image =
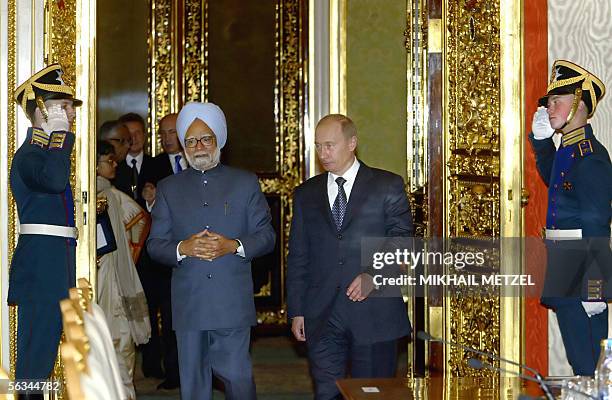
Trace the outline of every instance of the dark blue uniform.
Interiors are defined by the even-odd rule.
[[[587,125],[563,135],[560,147],[557,151],[551,138],[537,141],[531,133],[530,140],[536,153],[537,168],[548,188],[548,207],[546,225],[547,229],[564,230],[582,229],[582,240],[546,240],[548,259],[542,303],[555,310],[567,355],[575,373],[581,375],[593,375],[598,358],[600,340],[607,337],[607,312],[588,317],[581,304],[585,275],[590,268],[594,268],[608,282],[612,268],[612,256],[610,250],[610,232],[612,192],[612,166],[607,150],[594,136],[591,126]]]
[[[68,289],[75,286],[75,255],[76,243],[75,239],[45,235],[21,234],[13,256],[9,277],[8,303],[18,305],[17,359],[16,379],[47,378],[51,373],[56,356],[62,329],[59,301],[68,297]],[[70,173],[70,156],[76,136],[69,132],[54,132],[50,135],[37,128],[30,128],[25,141],[15,154],[10,173],[10,182],[21,224],[44,224],[74,227],[74,203],[69,183]]]

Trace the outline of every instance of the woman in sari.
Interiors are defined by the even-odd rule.
[[[99,257],[98,281],[98,301],[106,316],[120,367],[122,379],[129,399],[135,399],[135,391],[133,383],[133,376],[135,361],[135,345],[147,343],[150,337],[151,329],[145,295],[135,267],[136,262],[146,239],[150,225],[149,217],[134,200],[111,185],[110,180],[114,178],[117,165],[113,158],[114,154],[114,147],[107,142],[99,141],[97,145],[97,198],[106,198],[108,215],[111,224],[117,249]]]

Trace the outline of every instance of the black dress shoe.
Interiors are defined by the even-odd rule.
[[[171,390],[176,389],[180,387],[180,382],[178,381],[170,380],[166,379],[157,386],[157,389],[160,390],[160,389]]]

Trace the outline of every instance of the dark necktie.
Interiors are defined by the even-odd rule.
[[[137,188],[138,182],[138,176],[137,161],[136,159],[132,159],[131,164],[132,162],[132,172],[131,183],[131,187],[133,194],[133,198],[136,199],[138,198]]]
[[[180,161],[182,157],[180,154],[177,154],[175,157],[175,173],[178,173],[182,171],[182,167],[181,166]]]
[[[343,177],[339,177],[335,180],[338,185],[338,193],[332,207],[332,213],[337,229],[339,230],[341,229],[347,206],[347,199],[345,191],[343,186],[346,181]]]

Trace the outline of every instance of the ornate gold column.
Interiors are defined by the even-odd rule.
[[[487,238],[500,238],[500,246],[489,253],[486,265],[499,273],[521,273],[521,247],[514,243],[522,233],[521,213],[520,209],[522,113],[522,3],[504,0],[489,1],[479,0],[448,0],[445,5],[446,40],[445,45],[445,97],[444,101],[447,169],[446,232],[448,237]],[[491,288],[484,294],[475,294],[467,286],[445,298],[446,337],[450,340],[501,356],[521,361],[522,304],[519,296],[501,296],[500,290]],[[453,376],[497,376],[489,371],[477,371],[468,367],[465,361],[475,355],[450,346],[446,353],[447,364]]]

